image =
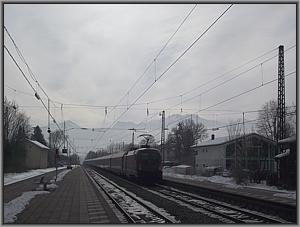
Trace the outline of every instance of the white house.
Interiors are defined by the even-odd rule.
[[[228,137],[212,138],[211,140],[202,142],[192,146],[193,150],[197,151],[196,152],[195,161],[195,168],[198,173],[202,173],[209,167],[218,167],[229,170],[233,169],[237,165],[237,160],[241,160],[242,166],[245,168],[252,170],[265,170],[273,172],[275,171],[276,167],[274,163],[274,159],[276,150],[276,142],[270,139],[255,133],[251,133],[244,136],[229,140]]]

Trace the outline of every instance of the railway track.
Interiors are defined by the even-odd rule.
[[[159,208],[155,207],[147,201],[144,201],[133,194],[127,191],[108,179],[97,172],[91,169],[86,169],[87,173],[92,179],[105,193],[112,201],[126,218],[129,223],[143,224],[144,223],[156,224],[169,223],[179,223],[175,219],[171,218],[165,211]]]
[[[127,180],[123,178],[115,177],[115,181],[118,181],[118,184],[122,182],[123,187],[129,187],[125,185],[130,185],[130,191],[135,189],[144,190],[144,194],[152,194],[160,197],[162,201],[165,200],[174,201],[177,205],[175,206],[187,207],[193,211],[201,213],[210,217],[219,219],[221,223],[260,224],[272,224],[270,223],[286,224],[291,223],[277,216],[272,215],[261,212],[254,211],[250,209],[245,208],[222,201],[197,195],[195,193],[183,191],[174,187],[166,185],[160,185],[156,184],[154,187],[142,186]],[[173,211],[171,215],[174,215]],[[181,219],[180,216],[177,218]]]
[[[233,221],[234,223],[249,224],[257,224],[276,223],[285,224],[290,223],[280,218],[274,217],[268,215],[245,209],[228,204],[189,193],[184,192],[173,188],[161,185],[156,185],[157,190],[153,190],[147,189],[153,193],[160,193],[167,197],[180,201],[194,207],[201,208],[209,212],[211,212],[224,218]]]

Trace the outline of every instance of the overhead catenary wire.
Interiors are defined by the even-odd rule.
[[[242,75],[265,63],[271,60],[277,56],[278,56],[278,54],[276,55],[271,57],[256,65],[252,67],[251,68],[239,73],[231,78],[225,81],[224,81],[217,85],[211,88],[210,88],[203,92],[194,96],[184,100],[184,101],[181,100],[180,103],[174,105],[168,108],[165,108],[165,110],[171,110],[176,107],[180,105],[182,106],[182,103],[185,103],[192,100],[196,98],[200,95],[202,95],[213,90],[218,87],[225,84],[230,81],[237,78]],[[285,50],[285,52],[289,51],[290,50],[296,46],[294,45]],[[179,98],[180,96],[180,100],[182,97],[182,95],[178,95],[173,97]],[[266,53],[271,53],[272,51],[273,50],[269,51]],[[215,79],[212,80],[208,82],[211,82]],[[194,90],[193,88],[191,91]],[[157,113],[154,114],[158,114],[158,111]]]
[[[232,126],[246,124],[256,122],[260,120],[257,118],[255,119],[249,120],[243,121],[245,122],[240,122],[228,124],[227,125],[217,126],[212,128],[208,128],[205,130],[209,130],[214,131],[217,127],[218,129],[230,127]],[[286,113],[286,116],[296,115],[296,112],[289,112],[291,113]],[[158,136],[162,132],[157,132],[159,133],[154,134],[154,137]],[[264,110],[256,110],[253,112],[259,112]],[[158,130],[160,129],[155,129]]]
[[[165,110],[170,110],[175,107],[181,105],[182,107],[182,103],[185,103],[192,100],[196,98],[200,95],[203,96],[202,95],[211,91],[233,80],[258,67],[262,64],[263,64],[275,58],[278,54],[276,55],[271,57],[248,69],[243,71],[232,77],[218,84],[213,87],[208,89],[201,93],[191,97],[182,101],[182,95],[177,96],[175,97],[180,97],[180,103],[174,105],[168,108],[165,108]],[[285,50],[288,51],[296,46],[294,45],[289,48]],[[214,81],[212,80],[208,81],[210,82]],[[191,91],[194,90],[193,88]],[[186,92],[185,94],[187,94]]]
[[[196,114],[202,111],[204,111],[210,108],[214,107],[223,103],[231,100],[248,93],[262,87],[274,82],[278,80],[278,78],[271,80],[263,84],[258,85],[260,86],[255,87],[243,92],[229,98],[210,106],[200,110],[193,114]],[[186,119],[190,118],[190,114],[189,116],[185,116],[181,118],[174,121],[168,123],[168,125],[175,124],[173,123],[179,122]],[[264,111],[262,110],[251,110],[247,111],[242,111],[245,113],[250,113]],[[284,76],[287,77],[296,73],[296,71],[294,71],[289,73],[288,73]],[[149,133],[159,130],[160,130],[160,128],[156,128],[156,129],[149,131]],[[293,108],[297,106],[288,106],[290,107],[285,107],[288,108]],[[126,135],[122,137],[121,138],[121,139],[125,137]],[[159,132],[158,132],[157,135],[161,133]],[[219,126],[218,128],[220,128]]]
[[[29,74],[33,80],[37,83],[37,85],[42,91],[48,99],[50,99],[48,95],[38,81],[36,77],[29,66],[23,55],[17,45],[14,39],[13,39],[6,26],[4,26],[4,29],[8,35],[14,46],[18,54],[22,61],[26,66],[29,73]]]
[[[195,9],[197,5],[196,3],[195,6],[191,9],[183,20],[172,35],[171,35],[167,41],[159,51],[154,58],[154,60],[150,62],[150,63],[143,72],[129,89],[125,94],[119,101],[117,104],[118,105],[113,106],[112,110],[109,112],[112,112],[115,108],[115,107],[119,105],[124,98],[127,97],[127,96],[136,85],[144,76],[146,73],[154,63],[156,68],[156,63],[157,59],[168,45],[171,40],[172,40],[175,35],[180,29]]]
[[[36,83],[37,84],[37,88],[39,87],[48,99],[49,103],[51,101],[50,97],[48,95],[42,87],[38,81],[24,57],[16,43],[14,39],[13,39],[6,26],[4,26],[4,29],[8,35],[14,46],[17,52],[17,53],[22,61],[26,66],[30,76]],[[31,87],[35,92],[35,96],[39,99],[44,107],[48,113],[48,117],[51,117],[53,121],[56,125],[60,131],[62,131],[57,123],[55,119],[50,112],[50,110],[46,106],[42,99],[39,96],[37,92],[37,89],[34,89],[33,85],[30,82],[23,71],[10,52],[6,46],[4,44],[5,49],[9,54],[12,59],[24,77]],[[70,144],[71,144],[70,140],[69,143]],[[53,103],[55,106],[54,102]]]
[[[28,79],[27,77],[15,59],[12,55],[8,48],[4,45],[4,48],[9,55],[10,57],[13,61],[21,73],[22,75],[28,83],[32,89],[35,93],[36,95],[37,93],[36,94],[37,91],[36,90]],[[56,125],[60,132],[61,130],[62,132],[62,130],[58,124],[55,120],[55,119],[50,112],[46,105],[42,99],[42,98],[38,97],[40,98],[38,99],[42,104],[49,115],[53,121]],[[70,140],[69,143],[71,144]],[[73,148],[72,145],[71,147]]]
[[[271,80],[264,83],[263,85],[261,84],[253,88],[247,90],[243,92],[226,99],[221,101],[217,103],[202,109],[194,113],[195,114],[199,113],[200,112],[214,107],[224,103],[232,100],[236,98],[251,92],[255,90],[265,86],[274,82],[278,80],[278,78]],[[180,119],[181,120],[176,120],[172,122],[169,122],[169,125],[186,119],[190,117],[191,116],[185,116]],[[287,77],[296,73],[296,70],[285,75],[285,77]],[[160,130],[159,129],[159,128],[155,130],[152,131]]]
[[[192,92],[216,80],[221,78],[226,75],[236,70],[241,68],[250,63],[278,49],[279,48],[275,48],[273,49],[268,51],[261,55],[250,60],[245,63],[230,70],[204,83],[199,85],[194,88],[184,92],[179,95],[172,96],[156,100],[149,101],[147,102],[136,103],[132,106],[143,105],[147,104],[146,105],[164,101],[177,98]],[[88,104],[68,103],[64,103],[52,100],[51,101],[55,108],[60,108],[55,105],[55,103],[59,104],[63,104],[65,109],[67,108],[71,108],[80,107],[84,108],[88,107],[93,108],[97,108],[102,109],[115,107],[115,109],[123,109],[127,108],[128,104],[114,105],[94,105]],[[253,67],[238,74],[243,74],[259,66],[262,67],[262,63],[263,64],[279,55],[278,54],[268,59],[267,59]],[[4,86],[16,92],[28,95],[33,96],[35,96],[30,93],[18,90],[10,86],[6,85]],[[287,52],[296,46],[297,45],[293,45],[284,50]],[[188,101],[194,98],[189,98],[189,99],[184,101],[184,102]]]
[[[202,109],[194,113],[195,114],[200,113],[198,112],[204,111],[219,105],[229,101],[246,94],[272,83],[277,81],[279,79],[277,78],[272,80],[271,80],[257,86],[253,88],[247,90],[243,92],[226,99],[221,101],[217,103]],[[186,119],[190,118],[190,115],[188,115],[174,121],[168,123],[168,125],[174,124],[174,123],[182,121]],[[293,71],[293,72],[288,73],[284,76],[286,77],[290,76],[297,73],[295,72],[297,71]],[[258,110],[250,111],[243,111],[244,113],[257,112]],[[161,129],[159,128],[157,128],[152,130],[148,133],[150,133]],[[296,106],[292,106],[290,107],[294,107]]]
[[[133,104],[134,104],[151,89],[154,84],[158,81],[175,65],[191,48],[208,32],[226,13],[233,5],[234,4],[230,4],[211,24],[189,45],[170,65],[161,73],[159,77],[146,88],[135,100],[131,105],[129,105],[128,109],[121,113],[117,119],[111,124],[110,128],[114,126],[117,121],[131,108]],[[102,135],[97,142],[98,143],[100,139],[104,136]]]

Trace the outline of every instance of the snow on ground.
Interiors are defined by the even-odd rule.
[[[33,199],[36,195],[40,194],[44,194],[51,193],[48,191],[44,191],[44,187],[41,183],[36,189],[36,191],[33,191],[23,192],[22,195],[7,203],[4,203],[4,223],[13,223],[17,219],[16,215],[22,212],[29,203],[31,199]],[[58,174],[56,182],[63,180],[64,176],[72,170],[64,170]],[[58,187],[59,186],[54,183],[55,181],[55,177],[54,177],[47,186],[47,190],[52,190]],[[31,175],[31,176],[24,174],[20,173],[18,177],[16,182],[25,179],[38,175]],[[40,171],[36,171],[36,173],[40,173]],[[64,167],[59,168],[62,169],[66,167]],[[22,178],[21,176],[25,177],[26,178]],[[46,172],[41,171],[44,173]]]
[[[296,200],[296,192],[294,193],[277,193],[273,195],[276,196],[281,197],[288,198]]]
[[[12,223],[17,219],[16,215],[22,212],[29,203],[29,201],[37,195],[40,194],[45,194],[50,193],[47,191],[31,191],[27,192],[23,192],[23,194],[22,195],[7,203],[4,203],[4,223]]]
[[[4,174],[4,184],[5,186],[11,184],[16,183],[16,182],[31,178],[37,176],[53,171],[55,171],[55,168],[48,168],[46,169],[40,169],[30,170],[26,172],[20,173],[10,173]],[[65,167],[58,167],[58,170],[67,168]]]
[[[236,184],[234,179],[231,177],[215,176],[207,177],[195,175],[190,175],[176,174],[172,168],[167,168],[163,170],[163,175],[175,178],[187,179],[200,182],[203,181],[208,181],[214,183],[222,184],[225,187],[237,189],[238,188],[252,188],[257,189],[266,190],[274,192],[273,196],[283,197],[293,199],[297,200],[296,199],[296,191],[292,191],[282,190],[279,189],[275,186],[269,186],[265,184],[260,184],[250,183],[247,185],[240,185]]]
[[[64,176],[72,170],[69,169],[67,170],[65,170],[59,173],[57,176],[56,182],[58,182],[62,180],[63,180]],[[53,179],[55,180],[55,176]]]

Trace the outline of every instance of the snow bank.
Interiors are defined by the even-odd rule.
[[[8,185],[21,181],[27,179],[44,174],[45,173],[52,172],[50,171],[55,171],[55,168],[49,168],[45,169],[40,169],[30,170],[26,172],[20,173],[10,173],[4,174],[4,184],[5,186]],[[67,168],[65,167],[58,167],[58,170]]]
[[[22,212],[29,203],[31,199],[32,199],[37,195],[51,193],[48,191],[44,191],[44,187],[41,183],[36,189],[36,191],[31,191],[25,192],[20,196],[7,203],[4,204],[4,223],[13,223],[17,219],[16,215]],[[64,176],[72,170],[64,170],[58,174],[56,182],[63,180]],[[55,177],[54,177],[47,186],[47,189],[54,189],[58,187],[54,182],[55,181]],[[20,177],[26,175],[22,174],[18,174],[18,180],[22,180],[25,179]]]
[[[59,173],[57,176],[56,182],[58,182],[62,180],[63,180],[64,176],[71,171],[70,168],[69,170],[65,170]],[[55,177],[54,178],[55,180]]]
[[[215,176],[207,177],[195,175],[191,175],[175,174],[171,168],[164,169],[163,176],[168,176],[173,178],[186,179],[196,181],[198,182],[207,181],[214,183],[222,184],[223,186],[224,187],[237,189],[238,188],[251,188],[255,189],[266,190],[274,192],[279,192],[276,194],[273,195],[292,199],[296,199],[296,191],[292,191],[282,190],[279,189],[275,186],[269,186],[264,184],[260,184],[250,183],[247,185],[240,185],[236,184],[234,179],[231,177]]]
[[[282,197],[296,200],[296,192],[290,192],[288,193],[277,193],[273,194],[273,196]]]
[[[4,203],[4,223],[12,223],[17,219],[16,215],[20,213],[25,209],[26,205],[28,205],[30,200],[32,199],[37,195],[41,194],[45,194],[50,193],[47,191],[31,191],[27,192],[24,192],[22,195],[7,203]]]

